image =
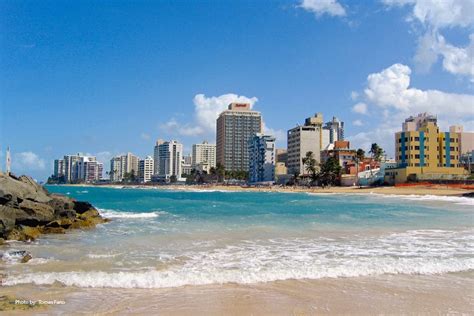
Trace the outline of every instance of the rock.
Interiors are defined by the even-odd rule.
[[[0,238],[24,241],[34,240],[43,233],[65,233],[67,229],[76,228],[92,228],[101,223],[107,222],[89,202],[77,201],[65,196],[57,194],[51,194],[31,178],[26,176],[16,177],[7,175],[0,173]]]
[[[20,262],[22,263],[26,263],[33,258],[32,257],[30,254],[26,254],[21,260]]]
[[[81,214],[91,209],[93,209],[93,206],[88,202],[79,201],[75,201],[74,204],[74,211],[75,209],[76,213]]]
[[[465,197],[474,198],[474,192],[467,192],[469,193],[465,193],[461,196]]]

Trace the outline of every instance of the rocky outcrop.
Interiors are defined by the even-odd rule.
[[[41,234],[50,233],[64,233],[69,229],[93,228],[98,224],[106,222],[107,219],[102,218],[98,212],[89,202],[77,201],[62,195],[55,194],[51,194],[42,186],[37,184],[34,180],[27,176],[16,177],[12,175],[0,174],[0,239],[25,241],[37,239]]]

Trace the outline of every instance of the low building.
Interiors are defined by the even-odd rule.
[[[335,141],[334,144],[330,144],[327,149],[323,150],[321,153],[321,162],[324,163],[331,157],[336,159],[339,163],[339,164],[343,169],[343,174],[351,174],[350,168],[354,165],[355,158],[357,153],[355,149],[350,149],[350,141]]]
[[[276,156],[275,143],[275,137],[269,135],[265,135],[261,133],[256,133],[249,141],[249,183],[263,183],[272,184],[275,180],[275,160]]]

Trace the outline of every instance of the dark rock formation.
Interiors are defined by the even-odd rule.
[[[24,241],[33,240],[43,233],[64,233],[68,229],[92,228],[96,225],[107,221],[107,219],[102,218],[98,212],[90,203],[81,201],[76,201],[68,197],[56,194],[51,194],[43,187],[27,176],[18,177],[5,175],[0,173],[0,240],[5,239],[10,239]]]

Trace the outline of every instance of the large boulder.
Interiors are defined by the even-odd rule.
[[[0,173],[0,238],[24,241],[35,240],[40,234],[49,233],[65,233],[66,229],[77,228],[93,228],[98,224],[106,222],[89,202],[77,201],[65,196],[56,194],[51,194],[31,178],[26,176],[17,177]]]

